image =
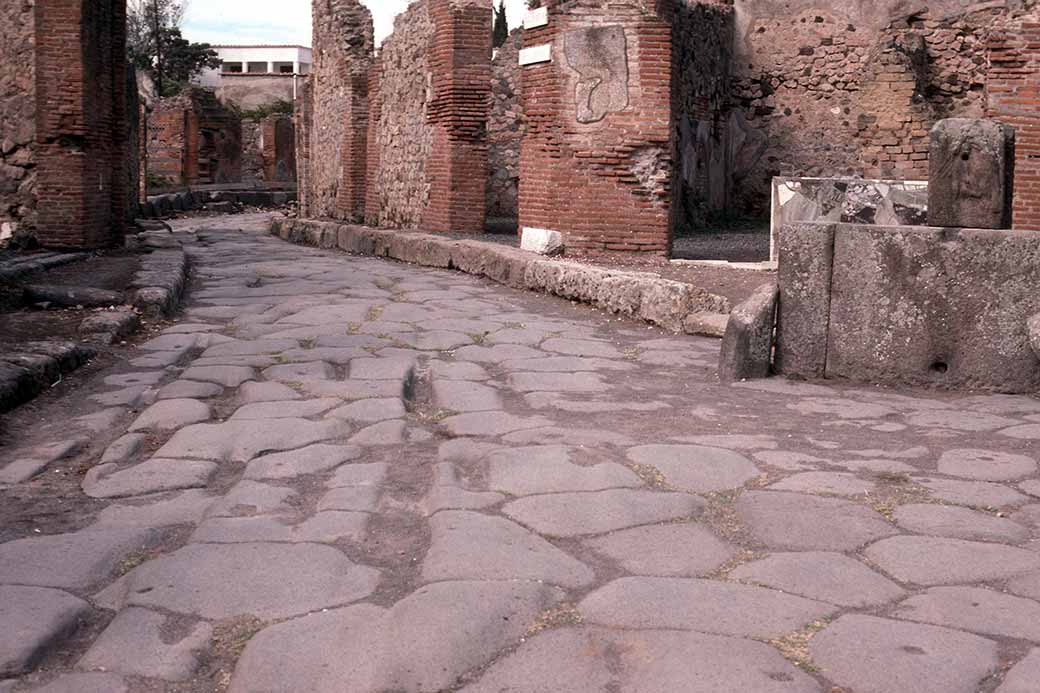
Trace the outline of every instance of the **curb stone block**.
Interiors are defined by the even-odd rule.
[[[778,291],[777,284],[767,284],[760,287],[744,302],[734,308],[730,315],[722,343],[719,361],[719,378],[724,382],[763,378],[768,377],[771,371],[774,329]]]

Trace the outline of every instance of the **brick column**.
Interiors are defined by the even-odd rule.
[[[97,248],[112,245],[120,240],[124,229],[128,181],[126,155],[128,140],[126,117],[125,0],[37,0],[35,8],[36,67],[37,171],[39,207],[37,238],[47,247]]]
[[[433,128],[433,147],[427,166],[427,178],[430,182],[430,198],[422,220],[424,229],[437,232],[458,231],[479,232],[483,230],[486,204],[487,124],[490,102],[492,10],[489,0],[430,0],[429,11],[435,28],[428,58],[431,71],[431,100],[427,106],[426,119]]]
[[[302,216],[312,216],[310,187],[311,183],[310,170],[311,142],[311,133],[313,113],[313,100],[312,81],[309,76],[304,79],[294,114],[296,145],[296,173],[300,210]]]
[[[381,188],[379,183],[380,151],[378,139],[379,126],[382,109],[382,96],[380,88],[381,80],[381,60],[377,57],[369,67],[368,82],[369,110],[368,129],[366,135],[366,182],[364,213],[364,223],[373,226],[378,226],[381,206]]]
[[[361,221],[364,217],[366,181],[367,142],[369,115],[368,72],[367,65],[363,73],[354,69],[347,78],[347,92],[343,117],[346,127],[341,144],[340,158],[341,168],[336,200],[336,217],[350,221]]]
[[[666,20],[644,7],[653,4],[635,0],[590,0],[582,3],[580,12],[557,0],[551,0],[545,9],[547,22],[534,21],[523,34],[522,101],[528,127],[521,149],[519,226],[561,231],[569,249],[588,252],[621,251],[668,254],[671,241],[672,108],[671,103],[671,27]],[[657,3],[668,11],[667,3]]]

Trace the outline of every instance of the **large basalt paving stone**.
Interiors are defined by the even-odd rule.
[[[523,417],[503,412],[473,412],[450,417],[441,422],[446,430],[455,436],[496,436],[516,431],[549,426],[553,422],[541,416]]]
[[[1040,679],[1040,648],[1034,648],[1007,673],[1002,684],[997,688],[996,693],[1035,693],[1037,683]]]
[[[242,480],[230,489],[223,497],[216,500],[207,512],[207,517],[243,517],[270,514],[286,514],[294,511],[294,505],[298,505],[298,494],[292,488],[248,480]]]
[[[560,338],[551,338],[542,343],[541,348],[547,351],[582,357],[598,357],[612,359],[619,359],[625,356],[614,346],[607,342],[595,340]]]
[[[317,613],[270,627],[251,639],[237,665],[229,690],[233,693],[304,690],[314,693],[333,693],[392,690],[433,693],[453,687],[461,675],[489,662],[498,652],[519,642],[540,613],[563,598],[560,590],[529,582],[446,582],[425,586],[388,609],[366,605]]]
[[[494,452],[487,457],[488,471],[488,488],[517,496],[544,493],[576,491],[592,491],[623,487],[634,488],[642,487],[643,483],[636,474],[620,464],[607,462],[591,465],[578,465],[571,462],[570,448],[563,446],[534,446],[514,448]]]
[[[596,373],[581,372],[569,373],[516,372],[508,376],[508,384],[512,389],[522,392],[590,393],[603,392],[613,389],[611,385],[603,381],[603,377]]]
[[[586,541],[587,546],[615,560],[628,572],[639,575],[692,577],[705,574],[718,568],[736,555],[737,549],[713,534],[708,528],[695,524],[684,523],[659,525],[633,528]]]
[[[187,458],[220,461],[247,462],[264,452],[291,450],[311,444],[343,437],[350,433],[350,425],[340,420],[315,422],[303,419],[287,418],[283,419],[256,421],[232,421],[216,424],[197,424],[181,429],[156,453],[156,457],[169,458]]]
[[[99,513],[97,520],[91,529],[146,527],[159,527],[200,522],[207,509],[215,502],[216,497],[202,490],[190,490],[178,493],[141,497],[129,502],[110,504]]]
[[[342,400],[335,398],[318,398],[320,399],[264,402],[246,404],[241,407],[231,416],[231,420],[262,420],[282,418],[308,418],[318,416],[342,404]]]
[[[251,615],[265,620],[285,618],[320,609],[344,605],[364,598],[374,590],[379,577],[378,570],[355,564],[334,548],[313,544],[287,544],[243,543],[239,544],[193,544],[143,564],[128,575],[126,604],[157,608],[209,619],[220,619]]]
[[[1035,601],[976,587],[953,586],[933,588],[924,593],[913,596],[901,603],[893,613],[895,617],[976,632],[981,634],[1040,641],[1040,605]]]
[[[508,520],[472,512],[446,511],[434,515],[430,522],[432,541],[422,567],[422,578],[428,582],[451,580],[532,580],[575,589],[588,584],[596,577],[591,569],[535,534]]]
[[[861,608],[881,605],[902,597],[906,593],[899,586],[855,560],[842,554],[825,552],[798,552],[773,554],[763,559],[738,567],[730,573],[730,578],[761,585],[842,606]]]
[[[797,492],[815,494],[825,494],[847,496],[854,496],[863,495],[875,491],[876,486],[873,482],[860,479],[856,475],[848,473],[824,472],[806,472],[796,474],[768,487],[772,490]]]
[[[14,584],[53,587],[72,590],[85,589],[109,577],[122,560],[130,553],[151,548],[159,538],[155,531],[141,528],[86,530],[73,533],[21,539],[0,544],[0,584]]]
[[[1005,485],[981,481],[966,481],[936,478],[926,478],[913,480],[931,491],[933,496],[950,503],[985,508],[998,508],[1022,504],[1028,501],[1028,497]]]
[[[985,513],[959,507],[930,504],[912,504],[898,507],[893,514],[893,518],[899,526],[914,533],[969,540],[1020,543],[1027,541],[1030,536],[1029,530],[1017,522]]]
[[[336,372],[332,365],[323,361],[314,361],[310,362],[282,364],[268,367],[262,373],[264,378],[271,381],[290,382],[298,382],[314,380],[331,380],[336,378]]]
[[[178,380],[161,388],[157,395],[157,400],[184,399],[203,399],[217,396],[223,393],[224,389],[220,384],[183,380]]]
[[[246,366],[217,365],[213,366],[191,366],[182,375],[183,379],[215,383],[227,387],[237,387],[246,381],[253,380],[255,376],[255,372],[253,368]]]
[[[302,396],[294,389],[282,383],[249,381],[244,383],[239,387],[236,398],[237,402],[244,405],[254,403],[274,401],[285,401],[298,399]]]
[[[1032,458],[1024,455],[976,449],[957,449],[944,451],[938,462],[938,471],[943,474],[982,481],[1011,481],[1035,474],[1037,470],[1037,462]]]
[[[352,512],[326,511],[320,512],[296,524],[290,524],[278,516],[244,517],[224,517],[212,518],[203,522],[191,536],[191,541],[198,543],[302,542],[331,543],[343,540],[360,541],[364,536],[368,521],[367,513]]]
[[[704,493],[738,488],[760,474],[760,470],[744,456],[729,450],[701,446],[679,445],[647,445],[633,448],[627,451],[628,458],[634,463],[656,467],[671,485],[685,491]]]
[[[300,476],[316,474],[335,468],[362,455],[362,449],[353,446],[322,444],[317,444],[286,452],[264,455],[253,460],[248,465],[242,478],[256,480],[289,479]]]
[[[376,422],[404,417],[407,413],[403,403],[399,398],[374,398],[359,400],[333,410],[326,416],[360,422]]]
[[[811,693],[821,690],[816,682],[784,659],[776,650],[764,644],[737,638],[676,631],[618,631],[589,627],[551,631],[527,640],[516,652],[494,664],[478,682],[461,689],[466,693],[602,693],[608,691],[631,693],[719,693],[723,691],[765,693]]]
[[[1005,579],[1040,569],[1040,554],[1007,545],[944,538],[913,536],[899,536],[882,540],[866,548],[865,555],[870,561],[898,580],[923,585],[941,585]]]
[[[936,626],[907,623],[858,614],[844,615],[809,641],[812,658],[824,676],[839,685],[861,693],[892,693],[896,691],[913,691],[917,693],[973,693],[982,679],[998,665],[996,643],[975,635]]]
[[[625,629],[669,629],[692,630],[706,633],[763,638],[775,638],[800,629],[807,624],[830,615],[837,610],[835,606],[765,588],[710,580],[656,577],[626,577],[614,581],[590,594],[577,606],[585,622]]]
[[[80,618],[88,614],[91,609],[89,604],[63,591],[39,587],[0,585],[0,649],[0,677],[19,674],[30,670],[45,653],[49,646],[73,632],[77,628]]]
[[[130,687],[121,676],[109,673],[78,673],[62,675],[43,686],[28,689],[33,693],[129,693]]]
[[[127,675],[155,678],[171,681],[183,681],[192,677],[200,667],[200,654],[209,648],[213,634],[213,627],[206,623],[200,623],[182,638],[168,640],[162,631],[168,619],[162,615],[145,609],[130,608],[120,612],[77,664],[80,669],[114,672]]]
[[[767,491],[746,492],[737,500],[736,507],[740,519],[749,526],[754,537],[771,548],[793,550],[846,551],[855,549],[868,543],[898,533],[881,515],[861,505],[839,499],[815,497],[798,493]]]
[[[92,468],[85,477],[82,486],[85,494],[94,498],[119,498],[171,491],[205,487],[218,468],[217,464],[208,461],[173,459],[165,459],[156,457],[147,461],[119,471],[113,463]]]
[[[408,431],[406,423],[400,420],[388,420],[365,427],[349,439],[350,443],[361,446],[386,446],[399,445],[405,442]]]
[[[568,445],[578,447],[612,446],[621,447],[633,445],[632,439],[624,434],[613,431],[587,428],[546,426],[537,428],[527,428],[510,433],[502,437],[503,442],[514,445]]]
[[[350,377],[355,379],[372,380],[385,380],[402,381],[409,377],[416,365],[414,357],[393,357],[389,358],[365,358],[353,360],[350,365]]]
[[[589,358],[570,356],[548,356],[543,354],[539,357],[508,360],[499,364],[503,370],[548,373],[566,373],[612,371],[632,371],[638,367],[629,361],[614,361],[598,358]]]
[[[694,495],[621,489],[579,493],[561,493],[527,497],[509,503],[502,509],[506,515],[542,534],[561,537],[599,534],[625,528],[699,516],[705,507],[704,501]]]
[[[445,410],[460,412],[466,412],[496,410],[503,408],[502,396],[496,389],[480,383],[464,381],[442,380],[433,382],[433,391],[434,405]]]

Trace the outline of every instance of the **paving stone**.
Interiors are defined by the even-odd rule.
[[[488,486],[490,490],[503,492],[516,496],[544,493],[575,491],[594,491],[621,487],[638,488],[644,484],[633,472],[619,464],[608,462],[591,465],[578,465],[571,462],[570,448],[562,446],[538,446],[513,448],[491,453],[487,458],[488,470]]]
[[[391,420],[377,423],[362,429],[348,440],[352,444],[362,446],[385,446],[398,445],[405,442],[406,431],[407,427],[404,421],[398,420]]]
[[[180,334],[164,334],[140,344],[138,348],[148,351],[170,351],[189,350],[194,349],[198,340],[198,336],[190,333]]]
[[[435,383],[439,380],[462,380],[483,381],[489,379],[490,377],[486,370],[475,363],[463,362],[430,361],[429,367]]]
[[[318,444],[286,452],[264,455],[251,461],[242,478],[256,480],[289,479],[300,476],[316,474],[330,470],[361,456],[362,450],[354,446]]]
[[[458,412],[468,412],[494,410],[503,409],[502,397],[496,389],[483,384],[465,381],[435,380],[433,384],[433,397],[434,405],[442,409]]]
[[[695,496],[679,493],[667,493],[622,489],[582,493],[561,493],[526,497],[509,503],[502,509],[506,515],[544,535],[561,537],[599,534],[635,526],[695,517],[703,512],[704,502]]]
[[[879,404],[839,398],[813,398],[809,397],[787,405],[787,408],[806,416],[815,414],[824,415],[832,415],[842,419],[852,420],[867,419],[880,419],[897,414],[896,410],[890,407]]]
[[[1040,604],[1030,599],[1025,599],[978,587],[955,586],[931,588],[924,593],[913,596],[898,605],[892,616],[904,619],[972,631],[980,634],[1040,641]]]
[[[326,493],[319,502],[317,507],[319,511],[331,511],[373,512],[378,508],[380,489],[374,486],[366,485],[352,485],[334,488]]]
[[[778,447],[778,443],[774,437],[768,435],[744,434],[714,434],[712,435],[678,436],[672,439],[678,442],[689,443],[710,447],[737,450],[773,450]]]
[[[3,626],[0,630],[0,676],[11,676],[30,671],[47,651],[50,646],[68,636],[78,627],[80,619],[86,617],[92,611],[89,604],[63,591],[48,588],[8,585],[0,585],[0,622]]]
[[[89,443],[89,438],[73,438],[50,444],[35,446],[0,469],[0,485],[22,483],[36,477],[54,463],[73,457],[81,453]]]
[[[612,431],[571,427],[540,426],[536,428],[524,428],[503,436],[503,442],[516,445],[569,445],[577,447],[592,447],[603,446],[626,447],[633,444],[633,440],[628,436]]]
[[[976,432],[991,431],[1012,426],[1021,422],[1009,418],[973,411],[945,410],[933,410],[913,413],[907,416],[907,422],[911,425],[929,429],[942,428],[970,432]]]
[[[625,361],[612,361],[607,359],[566,356],[552,356],[543,354],[534,358],[524,358],[506,361],[499,364],[505,371],[524,371],[529,372],[552,373],[599,372],[606,371],[632,371],[638,367],[632,363]]]
[[[237,517],[288,513],[295,510],[290,503],[298,496],[292,488],[261,483],[249,480],[243,480],[236,484],[225,496],[214,503],[207,513],[207,517]]]
[[[295,400],[301,397],[300,393],[288,386],[281,383],[271,382],[246,381],[240,386],[237,394],[236,401],[243,405],[260,402],[281,401]]]
[[[1035,474],[1037,470],[1037,462],[1032,458],[1024,455],[976,449],[956,449],[944,451],[938,462],[938,471],[943,474],[982,481],[1007,481],[1020,479]]]
[[[900,598],[906,594],[899,586],[870,569],[860,562],[841,554],[824,552],[773,553],[765,558],[738,567],[730,573],[730,578],[760,585],[845,607],[864,608],[882,605]]]
[[[659,576],[694,577],[714,571],[736,555],[737,549],[713,534],[709,529],[697,524],[685,523],[646,526],[615,532],[603,537],[587,540],[585,545],[617,561],[627,572],[638,575]]]
[[[90,395],[88,399],[105,407],[127,406],[136,409],[142,408],[152,403],[156,396],[156,391],[153,387],[146,385],[138,385],[111,392]]]
[[[179,380],[163,387],[158,391],[157,399],[162,400],[193,399],[204,399],[218,396],[222,394],[224,390],[222,386],[215,383],[200,382],[185,380]]]
[[[606,342],[580,339],[551,338],[542,343],[541,348],[545,350],[570,355],[621,359],[624,355],[616,347]]]
[[[1028,425],[1015,426],[1001,430],[999,434],[1013,438],[1027,440],[1040,440],[1040,424],[1026,424]]]
[[[779,637],[832,614],[837,608],[832,605],[759,587],[708,580],[664,577],[625,577],[613,581],[591,593],[580,602],[578,609],[586,623],[629,629],[669,629],[690,630],[719,635],[733,635],[766,639]]]
[[[125,469],[120,470],[116,464],[106,464],[91,468],[84,479],[82,487],[85,494],[94,498],[118,498],[170,491],[205,487],[218,468],[217,464],[208,461],[173,459],[154,457],[149,460]]]
[[[198,523],[216,498],[203,490],[188,490],[177,493],[168,493],[135,498],[132,503],[113,503],[102,509],[91,529],[160,527],[181,524]]]
[[[118,614],[78,663],[79,669],[96,670],[173,681],[189,680],[199,670],[201,654],[209,648],[213,635],[213,626],[201,622],[183,637],[170,643],[161,631],[168,620],[161,614],[141,608],[128,608]]]
[[[1040,480],[1032,479],[1034,480],[1029,480],[1019,483],[1018,488],[1028,494],[1035,497],[1040,497]]]
[[[512,389],[522,392],[549,392],[584,393],[605,392],[612,389],[611,385],[603,381],[603,377],[596,373],[581,372],[570,373],[514,372],[508,378],[508,384]]]
[[[355,380],[329,381],[313,380],[299,383],[300,391],[312,397],[334,397],[345,400],[357,400],[377,398],[401,398],[403,394],[403,385],[400,381],[384,380]]]
[[[84,530],[73,533],[26,538],[0,544],[0,584],[20,584],[74,590],[83,590],[109,577],[122,560],[131,553],[153,547],[158,535],[150,529],[129,528],[124,529]]]
[[[357,512],[323,511],[293,525],[279,517],[270,516],[250,517],[219,517],[205,520],[192,535],[191,541],[198,543],[298,542],[332,543],[342,540],[359,541],[363,538],[368,522],[368,514]]]
[[[861,505],[840,499],[816,497],[795,493],[771,491],[753,491],[742,494],[736,502],[736,509],[741,520],[748,525],[755,539],[774,549],[789,550],[848,551],[899,532],[884,520],[881,515]]]
[[[229,689],[230,693],[250,693],[261,690],[304,690],[316,693],[389,690],[434,691],[450,689],[462,674],[485,665],[504,649],[517,643],[539,614],[562,598],[560,590],[530,582],[445,582],[424,586],[388,609],[365,605],[316,613],[264,629],[250,641],[238,663]]]
[[[45,685],[29,689],[33,693],[129,693],[130,688],[121,676],[109,673],[79,673],[62,675]]]
[[[422,566],[422,579],[428,582],[451,580],[530,580],[572,588],[579,588],[592,582],[595,576],[593,571],[582,563],[540,537],[505,519],[472,512],[444,511],[433,516],[430,521],[432,541]]]
[[[183,379],[215,383],[227,387],[237,387],[246,381],[253,380],[255,376],[255,372],[253,368],[246,366],[239,366],[226,365],[222,366],[191,366],[181,374]]]
[[[247,404],[242,406],[231,416],[231,420],[261,420],[283,418],[309,418],[318,416],[342,404],[342,400],[331,398],[322,398],[318,399],[287,401],[272,401]]]
[[[403,418],[407,413],[403,403],[399,398],[376,398],[359,400],[335,409],[327,414],[328,417],[338,418],[360,422],[377,422],[392,419]]]
[[[365,358],[353,360],[350,365],[350,377],[363,380],[386,380],[403,381],[409,377],[415,367],[416,363],[414,358]]]
[[[812,693],[820,690],[813,679],[789,663],[774,649],[764,644],[738,638],[677,631],[618,631],[602,628],[584,627],[549,631],[526,640],[517,651],[492,665],[479,681],[461,689],[465,693],[542,692],[595,693],[620,690],[629,693],[661,693],[667,691],[690,693],[714,693],[724,691],[742,691],[760,693]]]
[[[1034,648],[1008,672],[999,688],[997,688],[996,693],[1035,693],[1037,680],[1040,680],[1040,648]]]
[[[860,693],[891,693],[895,691],[914,691],[918,693],[974,693],[980,681],[998,665],[997,644],[975,635],[936,626],[908,623],[858,614],[843,616],[816,635],[809,643],[812,659],[825,677],[837,684]]]
[[[849,496],[854,496],[872,493],[876,490],[876,485],[872,482],[861,479],[854,474],[829,472],[805,472],[789,477],[769,486],[770,490],[799,492],[815,494],[825,494]]]
[[[251,615],[266,620],[287,618],[320,609],[343,605],[365,598],[374,590],[379,578],[378,570],[352,563],[337,549],[316,544],[241,543],[237,544],[193,544],[145,563],[128,575],[126,604],[162,609],[209,619],[222,619]]]
[[[189,425],[207,421],[213,416],[209,405],[194,399],[168,399],[157,402],[141,413],[131,425],[129,431],[171,431]]]
[[[466,346],[455,351],[455,357],[457,361],[465,361],[496,364],[512,360],[523,359],[536,359],[544,356],[545,352],[522,345],[510,344],[498,344],[490,347],[480,346]]]
[[[986,508],[997,508],[1022,504],[1028,501],[1028,497],[1007,486],[993,483],[977,481],[964,481],[936,478],[915,478],[914,482],[930,490],[934,497],[951,503]]]
[[[1005,579],[1040,569],[1040,555],[1026,550],[1005,545],[945,538],[914,536],[890,537],[871,545],[864,553],[868,559],[897,580],[924,585],[942,585]]]
[[[163,376],[163,372],[148,371],[140,372],[106,376],[103,381],[105,385],[113,387],[152,386],[159,383]]]
[[[903,474],[914,473],[918,471],[916,467],[896,460],[882,459],[853,459],[839,461],[828,463],[843,468],[858,472],[867,472],[893,474]]]
[[[461,414],[447,418],[441,423],[447,431],[456,436],[496,436],[520,430],[547,426],[552,422],[540,416],[528,417],[522,417],[502,412],[476,412],[472,413]]]
[[[930,504],[911,504],[898,507],[893,514],[893,518],[898,525],[913,533],[970,540],[1015,543],[1023,543],[1029,539],[1030,533],[1027,528],[1011,520],[964,508]]]
[[[248,462],[262,453],[287,450],[342,437],[349,434],[350,426],[340,420],[314,422],[304,419],[286,418],[282,419],[255,421],[232,421],[216,424],[197,424],[181,429],[155,454],[159,457],[204,459],[221,461]]]
[[[681,490],[702,493],[738,488],[761,473],[759,469],[744,456],[729,450],[699,446],[679,445],[644,445],[627,450],[627,458],[636,464],[654,467],[664,475],[669,484]]]
[[[350,486],[363,486],[380,487],[384,482],[390,466],[386,463],[364,463],[341,466],[327,483],[328,487],[335,488]]]

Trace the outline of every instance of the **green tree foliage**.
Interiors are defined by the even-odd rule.
[[[207,43],[193,43],[183,38],[179,25],[187,5],[183,0],[129,0],[127,28],[128,32],[128,55],[130,62],[138,68],[150,72],[155,80],[160,96],[169,96],[179,93],[190,80],[204,68],[217,68],[221,64],[216,52]]]
[[[493,31],[493,47],[498,48],[505,44],[508,39],[509,33],[508,23],[504,4],[504,0],[500,0],[498,8],[494,10],[495,13]]]

